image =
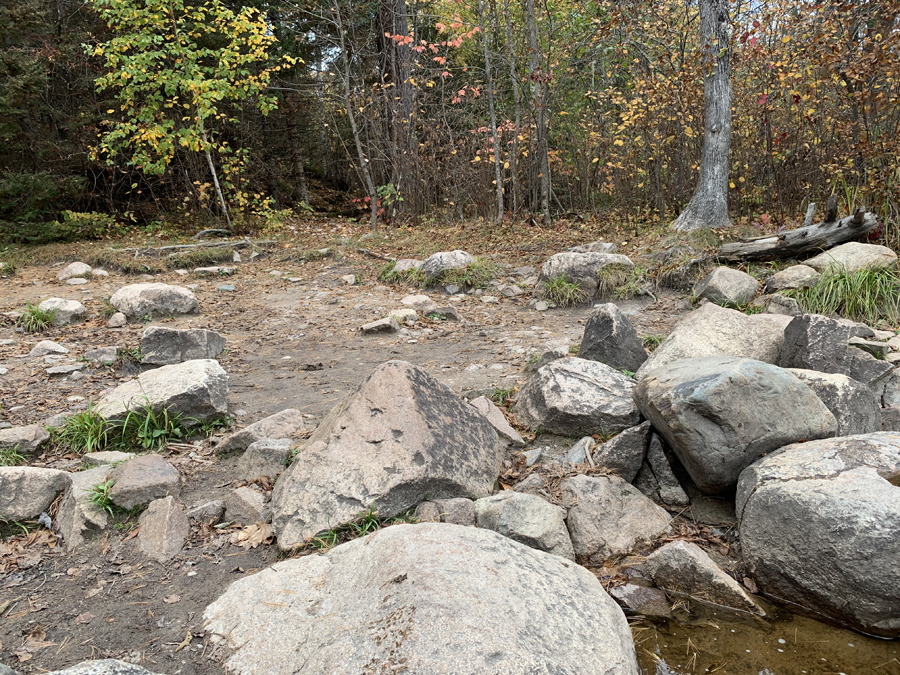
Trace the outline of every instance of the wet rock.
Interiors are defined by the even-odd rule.
[[[847,376],[836,373],[825,373],[801,369],[787,369],[811,388],[835,417],[837,424],[836,436],[845,436],[869,433],[881,430],[881,407],[878,399],[871,389]]]
[[[517,431],[511,426],[502,412],[495,404],[486,397],[481,396],[470,401],[470,405],[476,408],[487,419],[497,432],[501,439],[515,446],[520,447],[525,446],[525,441]]]
[[[87,316],[88,312],[87,308],[82,304],[73,300],[67,300],[59,298],[50,298],[43,301],[38,305],[38,309],[45,312],[53,312],[52,323],[53,326],[64,326],[82,320]]]
[[[386,672],[398,663],[409,673],[502,673],[508,675],[543,673],[604,673],[608,675],[638,675],[631,633],[621,611],[590,572],[563,559],[524,546],[492,531],[440,523],[391,526],[318,555],[282,561],[259,573],[238,580],[203,614],[213,639],[237,646],[226,663],[236,675],[290,675],[301,662],[309,673],[331,673],[338,662],[343,673]],[[262,600],[288,606],[276,615]],[[578,598],[579,602],[561,602],[559,598]]]
[[[399,331],[400,327],[396,319],[392,316],[371,322],[370,322],[361,326],[361,330],[364,334],[393,333]]]
[[[611,439],[597,446],[592,457],[595,466],[604,467],[613,471],[630,484],[636,477],[645,457],[651,431],[651,426],[649,422],[644,422],[637,426],[626,429]]]
[[[820,276],[819,272],[807,265],[800,264],[789,267],[774,274],[766,282],[765,287],[766,293],[773,293],[783,290],[811,288],[818,284]]]
[[[90,502],[94,487],[107,481],[108,466],[101,466],[96,468],[69,474],[70,482],[64,493],[56,520],[61,534],[69,550],[82,546],[105,529],[109,521],[109,515],[104,509]]]
[[[36,518],[47,509],[56,497],[69,486],[69,473],[53,469],[24,466],[0,466],[0,521],[18,521]]]
[[[192,292],[186,288],[160,283],[144,283],[128,285],[118,290],[110,297],[110,304],[128,317],[161,317],[193,313],[198,311],[198,301]]]
[[[10,449],[14,449],[21,454],[33,454],[46,444],[50,439],[50,435],[42,425],[37,424],[25,425],[27,426],[13,427],[5,429],[0,429],[0,450]]]
[[[85,661],[84,662],[63,670],[46,673],[44,675],[155,675],[141,667],[123,661],[110,659]]]
[[[759,289],[759,284],[755,278],[745,272],[724,266],[720,266],[711,271],[694,289],[694,295],[699,298],[705,298],[717,304],[727,304],[742,305],[752,301]]]
[[[433,254],[424,261],[420,268],[426,279],[432,279],[437,277],[449,270],[462,269],[470,265],[476,261],[475,257],[465,251],[459,250],[455,250],[450,252],[441,252]]]
[[[116,451],[101,451],[99,452],[87,453],[81,456],[81,464],[82,468],[91,468],[99,466],[118,464],[127,461],[136,457],[135,453]]]
[[[647,354],[633,326],[615,304],[607,303],[595,308],[590,315],[586,323],[578,354],[579,358],[601,362],[619,370],[637,371],[647,358]]]
[[[212,359],[188,361],[180,364],[164,366],[143,373],[136,379],[118,386],[104,396],[95,408],[97,413],[108,419],[123,419],[131,409],[150,405],[156,414],[166,409],[197,421],[226,417],[227,413],[228,377],[219,363]]]
[[[295,409],[285,409],[256,422],[226,437],[216,448],[218,454],[229,454],[243,451],[256,441],[281,438],[287,438],[305,430],[303,414]]]
[[[49,340],[42,340],[33,347],[29,353],[29,357],[41,357],[52,354],[60,354],[62,355],[70,353],[68,349],[56,343]]]
[[[190,535],[190,524],[183,508],[172,496],[152,501],[145,512],[141,514],[139,520],[140,530],[138,534],[138,541],[140,549],[147,557],[161,563],[166,563],[179,554]]]
[[[900,638],[900,565],[900,488],[887,479],[900,473],[900,433],[881,432],[789,445],[769,455],[744,470],[739,481],[736,500],[743,557],[761,591],[819,613],[858,631],[887,638]]]
[[[125,326],[127,323],[127,318],[125,314],[121,312],[115,312],[110,318],[107,323],[108,328],[117,328]]]
[[[179,472],[159,455],[150,454],[136,457],[120,464],[111,471],[109,477],[114,483],[109,492],[110,499],[116,505],[125,509],[129,509],[148,504],[152,501],[170,495],[178,495],[181,489]]]
[[[225,498],[225,517],[227,521],[239,523],[245,525],[251,525],[257,523],[268,523],[272,513],[270,506],[266,504],[265,497],[257,491],[245,486],[234,490]]]
[[[214,331],[202,329],[174,329],[157,326],[150,326],[144,331],[141,341],[142,363],[154,365],[171,365],[197,359],[213,359],[225,349],[226,340]]]
[[[186,512],[188,519],[206,523],[217,523],[221,519],[225,512],[225,504],[224,500],[219,499],[206,502],[191,509]]]
[[[634,398],[641,411],[665,438],[700,490],[709,494],[719,494],[734,484],[743,469],[764,454],[792,442],[833,436],[838,428],[835,418],[809,387],[788,371],[759,361],[726,356],[712,356],[675,362],[652,371],[634,390]]]
[[[803,262],[821,273],[831,269],[838,271],[844,271],[850,274],[854,273],[865,268],[884,267],[897,267],[897,256],[892,249],[885,246],[855,242],[849,242],[832,248]]]
[[[374,505],[381,518],[389,518],[406,512],[422,501],[455,497],[479,498],[488,495],[500,470],[499,440],[491,424],[478,412],[422,369],[402,361],[388,361],[378,367],[360,387],[329,413],[276,484],[273,496],[274,524],[280,548],[287,549],[324,530],[344,524]]]
[[[635,266],[627,256],[616,254],[589,252],[590,253],[564,252],[551,256],[543,265],[538,279],[536,291],[542,292],[542,288],[550,280],[562,277],[579,286],[589,299],[597,296],[599,291],[598,280],[602,274],[613,274],[620,275],[624,278]]]
[[[663,509],[652,502],[635,488],[617,476],[595,477],[580,475],[564,480],[560,485],[563,505],[568,509],[567,524],[577,559],[591,565],[601,565],[611,557],[628,553],[640,545],[648,543],[669,527],[670,517]]]
[[[641,416],[630,397],[636,383],[633,379],[602,363],[569,357],[554,361],[543,367],[525,384],[518,394],[516,412],[520,421],[531,428],[562,435],[591,434],[601,432],[614,433],[638,424]]]
[[[651,354],[634,376],[638,381],[656,369],[679,360],[705,356],[726,355],[753,359],[775,364],[784,340],[784,329],[792,321],[790,317],[768,314],[746,315],[738,311],[721,307],[713,303],[707,303],[684,316],[666,338]]]
[[[674,541],[660,548],[646,559],[645,566],[656,585],[670,593],[683,594],[699,600],[763,616],[765,612],[756,602],[752,600],[736,581],[717,566],[703,549],[693,543],[682,541]]]
[[[566,514],[565,510],[535,495],[512,491],[503,491],[495,495],[476,500],[474,504],[476,522],[479,528],[492,530],[532,548],[552,553],[575,561],[575,553],[565,523]]]
[[[651,588],[629,583],[624,585],[610,588],[609,593],[622,607],[635,613],[649,617],[655,617],[667,619],[671,618],[671,612],[665,592],[657,588]]]
[[[101,366],[111,364],[117,362],[120,347],[116,346],[110,347],[103,347],[86,351],[82,357],[92,364]]]
[[[476,522],[474,501],[466,498],[453,498],[449,499],[438,499],[433,502],[438,508],[441,522],[466,526],[474,526]]]
[[[266,476],[273,480],[284,471],[291,454],[292,440],[285,438],[256,441],[250,445],[238,461],[235,470],[236,477],[241,480],[251,480],[261,476]]]

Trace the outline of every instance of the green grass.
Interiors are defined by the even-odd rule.
[[[808,289],[798,289],[784,293],[796,299],[802,310],[807,313],[814,313],[829,316],[836,315],[875,326],[882,322],[895,327],[900,321],[900,276],[896,270],[891,268],[867,268],[851,274],[843,270],[830,269],[822,274],[817,285]]]
[[[363,537],[384,527],[396,524],[417,522],[414,508],[394,518],[386,519],[378,518],[374,503],[367,510],[360,512],[354,520],[346,524],[323,532],[311,538],[296,550],[299,552],[308,551],[326,551],[341,543]]]
[[[454,285],[464,288],[484,289],[497,275],[498,269],[495,265],[480,258],[476,258],[474,262],[463,268],[445,270],[440,274],[423,282],[423,287]]]
[[[23,329],[26,333],[36,333],[45,330],[51,326],[56,313],[56,309],[47,311],[41,309],[37,306],[27,302],[25,312],[17,319],[17,325]]]
[[[100,299],[100,309],[99,313],[102,319],[108,320],[118,311],[110,302],[109,297],[105,297]]]
[[[612,295],[617,297],[621,294],[620,300],[632,296],[627,294],[637,295],[642,288],[643,269],[619,264],[612,264],[600,268],[597,273],[598,295],[602,297]]]
[[[171,441],[177,439],[181,439],[184,433],[182,426],[186,420],[181,414],[167,409],[156,412],[148,399],[136,407],[129,409],[117,432],[121,443],[126,447],[140,447],[146,450],[154,451],[161,449]]]
[[[109,480],[93,485],[86,490],[89,494],[88,501],[95,506],[102,510],[106,511],[111,517],[115,516],[114,506],[111,499],[110,494],[112,488],[114,484],[114,480]]]
[[[67,445],[71,451],[79,454],[100,451],[107,447],[110,441],[110,433],[114,430],[112,424],[94,411],[92,402],[87,409],[71,416],[67,419],[64,425],[55,432],[56,441]]]
[[[578,283],[568,280],[564,275],[547,280],[542,293],[543,297],[559,307],[570,307],[585,303],[590,299],[586,291],[584,291]]]
[[[6,467],[11,466],[16,466],[25,463],[26,459],[27,458],[18,451],[19,447],[18,445],[0,449],[0,466]]]
[[[0,277],[9,277],[13,276],[18,272],[19,268],[18,263],[10,259],[1,259],[2,266],[0,266]]]
[[[654,335],[648,335],[642,338],[642,344],[644,348],[651,352],[655,350],[661,343],[664,339],[664,336]]]
[[[514,388],[510,387],[511,388],[495,388],[491,393],[489,397],[497,406],[505,406],[508,400],[512,398],[515,392]]]

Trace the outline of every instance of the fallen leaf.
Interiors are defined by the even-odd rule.
[[[755,582],[752,578],[748,577],[743,577],[742,582],[745,587],[750,593],[757,594],[758,592],[758,588]]]
[[[99,594],[103,589],[98,587],[90,590],[86,593],[85,597],[86,599],[91,598]]]
[[[77,616],[74,623],[81,624],[88,624],[95,618],[90,612],[86,612]]]
[[[187,631],[186,635],[184,639],[175,650],[176,653],[185,648],[189,646],[193,636],[190,631]]]
[[[232,544],[248,549],[256,548],[257,546],[270,540],[274,537],[274,529],[271,524],[263,523],[256,523],[232,534],[230,540]]]
[[[80,576],[81,572],[80,568],[74,567],[67,569],[66,575],[70,576],[74,576],[72,577]]]
[[[163,598],[163,602],[167,604],[173,604],[179,602],[181,599],[179,595],[171,595]]]

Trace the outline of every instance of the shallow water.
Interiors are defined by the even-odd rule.
[[[677,621],[654,623],[642,619],[632,623],[638,659],[643,675],[689,675],[705,673],[726,675],[900,675],[900,641],[881,640],[821,623],[810,618],[791,614],[766,604],[769,620],[744,617],[692,603],[689,611],[683,608],[676,611]]]

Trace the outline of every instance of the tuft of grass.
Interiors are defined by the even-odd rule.
[[[224,418],[219,418],[203,420],[200,424],[200,433],[207,438],[216,432],[226,430],[232,426],[232,420],[229,416]]]
[[[213,266],[226,262],[231,262],[233,259],[234,249],[230,246],[213,248],[193,250],[173,254],[166,258],[165,265],[170,269],[202,267]]]
[[[110,494],[112,488],[114,484],[114,480],[108,480],[91,486],[87,490],[89,493],[88,501],[95,506],[102,510],[106,511],[111,517],[115,516],[114,506],[111,499]]]
[[[101,306],[99,312],[100,317],[105,320],[109,320],[118,310],[110,303],[110,297],[104,297],[99,300]]]
[[[611,291],[616,300],[627,300],[640,295],[646,292],[647,282],[646,274],[647,270],[638,264],[629,270],[623,282]]]
[[[17,320],[17,325],[23,329],[26,333],[36,333],[45,330],[51,326],[56,313],[56,309],[46,311],[31,303],[27,303],[25,311]]]
[[[56,433],[57,442],[65,443],[71,451],[81,454],[94,452],[104,449],[110,443],[110,434],[113,430],[111,423],[94,411],[92,402],[87,409],[68,417],[65,423]]]
[[[603,267],[598,270],[597,277],[598,287],[597,291],[599,296],[604,296],[615,295],[618,290],[625,287],[628,283],[628,288],[620,299],[624,299],[627,293],[634,289],[633,295],[641,291],[642,286],[640,282],[642,278],[643,271],[637,272],[636,268],[618,264],[612,264]]]
[[[9,259],[0,260],[0,277],[12,277],[18,272],[19,268],[18,264],[14,261]]]
[[[0,449],[0,466],[7,467],[20,465],[26,462],[26,457],[19,452],[19,445]]]
[[[836,315],[875,326],[883,322],[895,327],[900,321],[900,275],[896,269],[881,267],[863,269],[851,274],[844,269],[831,268],[822,274],[817,285],[807,289],[797,289],[784,293],[796,299],[803,312],[832,316]]]
[[[642,338],[642,346],[650,352],[653,352],[661,343],[664,339],[664,336],[656,335],[648,335]]]
[[[414,509],[398,517],[386,520],[379,519],[374,503],[367,510],[360,512],[354,520],[344,525],[322,532],[306,541],[298,550],[319,551],[325,551],[341,543],[362,537],[381,529],[382,527],[394,524],[415,522]]]
[[[495,265],[481,258],[476,258],[474,262],[463,268],[446,270],[435,277],[426,280],[420,270],[414,270],[419,273],[415,278],[422,277],[421,286],[426,287],[455,285],[461,288],[470,288],[483,289],[496,277],[498,269]]]
[[[570,281],[564,276],[560,276],[548,280],[545,284],[542,295],[546,299],[550,301],[559,307],[572,307],[586,302],[590,299],[588,294],[578,283]]]
[[[508,400],[514,397],[515,389],[511,387],[509,388],[495,388],[491,393],[489,397],[497,406],[505,406]]]
[[[126,447],[138,447],[152,451],[161,449],[174,439],[181,439],[184,432],[182,428],[185,420],[181,414],[165,408],[159,411],[155,411],[148,398],[143,403],[134,408],[129,409],[117,432],[120,439],[120,443]]]

